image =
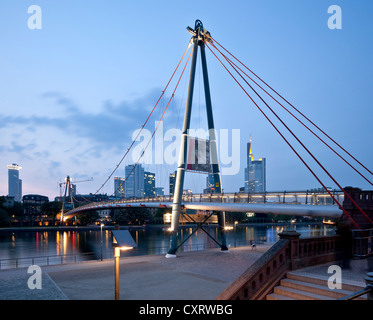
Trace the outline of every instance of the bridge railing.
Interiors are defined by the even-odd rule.
[[[275,204],[284,203],[322,205],[335,204],[327,192],[294,191],[282,191],[280,192],[250,193],[228,193],[216,194],[212,193],[194,194],[187,194],[182,196],[182,202],[212,202],[235,203],[277,203]],[[173,202],[173,195],[162,195],[164,196],[159,196],[140,198],[127,198],[115,201],[116,203],[147,202]],[[333,194],[339,202],[343,202],[343,192],[334,190]]]
[[[295,204],[318,205],[335,205],[334,201],[327,192],[295,191],[282,191],[280,192],[250,193],[228,193],[216,194],[212,193],[194,194],[187,194],[182,196],[182,202],[187,203],[204,203],[208,202],[223,203],[259,203],[282,204]],[[140,203],[173,203],[173,195],[162,195],[164,196],[159,196],[140,198],[131,198],[113,199],[106,201],[89,203],[69,211],[68,214],[70,215],[77,211],[81,211],[83,209],[94,209],[95,206],[100,205],[102,210],[102,206],[114,207],[121,204]],[[341,203],[343,201],[344,195],[341,191],[334,190],[333,194],[337,201]]]

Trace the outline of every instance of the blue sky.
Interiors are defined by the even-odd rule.
[[[217,40],[308,116],[370,169],[373,157],[371,124],[373,119],[372,64],[373,5],[370,1],[306,0],[230,1],[204,1],[193,7],[192,3],[177,1],[82,1],[6,0],[1,2],[0,42],[0,196],[8,193],[6,164],[16,163],[22,166],[23,194],[37,193],[53,197],[60,194],[56,184],[69,174],[75,180],[95,179],[78,185],[78,192],[83,194],[96,191],[111,173],[131,142],[131,134],[142,125],[158,98],[187,46],[190,35],[185,29],[199,19]],[[222,182],[225,192],[236,191],[244,184],[246,143],[252,135],[254,158],[267,158],[267,190],[292,190],[319,187],[319,184],[207,50],[210,82],[216,129],[240,129],[240,170],[238,174],[222,176]],[[334,155],[281,112],[287,122],[342,186],[351,185],[367,189],[372,187]],[[187,90],[188,68],[165,118],[165,128],[180,128]],[[199,68],[197,72],[192,127],[205,124],[202,75]],[[156,173],[157,186],[168,186],[168,175],[177,165],[152,166],[146,165],[145,169]],[[27,23],[30,14],[26,11],[30,5],[39,5],[42,11],[42,30],[29,30]],[[342,30],[328,29],[328,8],[338,4],[342,10]],[[205,184],[205,175],[189,174],[186,186],[198,193]],[[328,187],[337,187],[306,157]],[[100,192],[113,194],[113,184],[111,180]],[[149,131],[154,130],[154,123],[161,114],[158,110],[149,123]],[[173,89],[173,85],[159,104],[164,108]],[[124,165],[114,175],[124,176]]]

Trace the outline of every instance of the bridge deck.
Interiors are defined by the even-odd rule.
[[[238,202],[182,202],[182,207],[185,209],[213,211],[240,212],[250,212],[270,214],[282,214],[302,216],[313,216],[339,218],[342,214],[342,210],[337,205],[315,205],[292,203],[294,204],[284,203],[260,203]],[[172,208],[172,202],[148,202],[139,200],[137,201],[126,201],[120,200],[118,201],[110,201],[90,204],[76,208],[68,212],[68,213],[63,216],[68,219],[84,211],[97,210],[101,210],[132,207],[159,208]]]

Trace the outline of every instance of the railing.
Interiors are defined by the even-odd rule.
[[[334,261],[340,252],[339,236],[324,237],[299,239],[299,233],[290,231],[286,231],[280,234],[280,240],[277,242],[225,290],[215,299],[220,300],[261,300],[265,298],[281,280],[285,276],[286,272],[307,266],[317,265],[316,264]]]
[[[46,266],[87,261],[100,260],[100,254],[97,252],[86,252],[88,253],[83,253],[59,255],[40,256],[4,259],[0,259],[0,270],[18,268],[24,268],[33,265]],[[122,257],[145,255],[167,254],[169,247],[161,246],[153,246],[150,248],[137,248],[133,250],[122,253]],[[184,244],[178,249],[184,252],[218,248],[218,245],[212,242],[204,243]],[[235,247],[245,246],[250,244],[250,240],[242,241],[237,240],[235,243]],[[103,254],[103,259],[112,259],[114,256],[113,251]],[[254,240],[254,244],[263,244],[264,242],[259,239]]]
[[[373,285],[371,284],[370,284],[365,287],[365,288],[354,293],[346,296],[339,299],[337,300],[353,300],[363,295],[368,294],[372,294],[373,292]],[[370,298],[369,300],[371,300]]]
[[[352,253],[354,258],[365,258],[369,257],[373,255],[373,229],[353,229],[352,232]]]
[[[334,201],[327,192],[297,191],[283,191],[279,192],[251,193],[227,193],[217,194],[211,193],[182,195],[181,201],[185,203],[195,202],[196,203],[206,202],[229,203],[260,203],[283,204],[295,204],[318,205],[335,205]],[[119,199],[97,202],[92,202],[74,209],[70,211],[70,214],[75,211],[80,211],[83,209],[94,209],[95,206],[112,206],[129,203],[149,203],[153,202],[160,203],[173,203],[173,195],[162,195],[164,196],[159,196],[140,198],[129,198]],[[342,202],[344,198],[343,192],[334,189],[332,192],[338,202]]]
[[[212,202],[235,203],[269,203],[278,204],[283,203],[304,204],[319,205],[335,204],[327,192],[296,191],[281,191],[279,192],[249,193],[227,193],[217,194],[211,193],[182,195],[182,202]],[[112,201],[108,201],[108,203],[148,202],[173,202],[173,195],[165,195],[163,196],[158,196],[135,199],[127,199]],[[339,202],[343,200],[344,196],[343,192],[334,190],[333,194]]]
[[[47,266],[52,265],[68,263],[80,262],[90,260],[95,260],[95,253],[91,252],[86,253],[71,254],[59,255],[40,256],[4,259],[0,259],[0,270],[6,269],[27,267],[31,265]]]
[[[268,250],[247,270],[225,290],[215,299],[220,300],[260,300],[270,288],[267,286],[276,281],[282,277],[287,268],[287,262],[286,255],[288,254],[287,250],[289,242],[288,240],[281,239]]]

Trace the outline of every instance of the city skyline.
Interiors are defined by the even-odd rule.
[[[343,14],[342,30],[333,30],[328,27],[328,3],[318,0],[308,3],[296,1],[280,2],[273,0],[264,3],[237,1],[235,7],[225,3],[217,10],[213,1],[205,2],[195,9],[172,3],[173,9],[168,9],[169,1],[148,2],[145,11],[142,4],[113,1],[109,4],[97,3],[83,4],[68,0],[63,3],[51,3],[40,1],[43,22],[41,30],[31,30],[27,25],[29,1],[6,1],[2,6],[4,16],[0,22],[2,28],[0,92],[2,99],[0,113],[1,155],[0,168],[0,195],[8,195],[7,164],[16,163],[22,166],[23,193],[46,195],[52,199],[59,193],[58,183],[68,175],[77,180],[94,177],[94,181],[78,185],[77,192],[81,194],[95,193],[118,163],[130,144],[134,131],[139,129],[159,97],[188,43],[191,35],[184,29],[199,18],[211,35],[314,121],[370,169],[373,150],[366,145],[373,135],[370,125],[373,113],[370,103],[373,94],[369,88],[372,63],[373,45],[368,41],[373,31],[370,21],[373,4],[366,2],[359,4],[339,1]],[[267,190],[304,189],[319,188],[319,184],[284,142],[257,111],[208,50],[206,51],[215,124],[216,129],[240,130],[240,171],[235,175],[222,175],[222,186],[225,192],[236,191],[241,187],[246,165],[245,147],[250,133],[255,138],[255,154],[267,156]],[[350,185],[367,189],[372,187],[294,122],[286,118],[299,135],[342,186]],[[189,72],[188,67],[164,120],[164,130],[181,127]],[[192,126],[205,127],[203,92],[198,70],[192,116]],[[155,187],[167,187],[170,172],[176,170],[176,165],[144,165],[144,170],[155,173],[157,179]],[[205,177],[187,173],[185,188],[203,192]],[[113,176],[124,176],[125,166],[135,161],[129,157]],[[160,31],[165,28],[171,41],[160,44]],[[149,123],[151,131],[162,113],[157,109]],[[113,178],[99,193],[113,194]],[[328,187],[336,188],[320,170],[316,169]],[[159,104],[164,108],[171,94],[170,89]]]

